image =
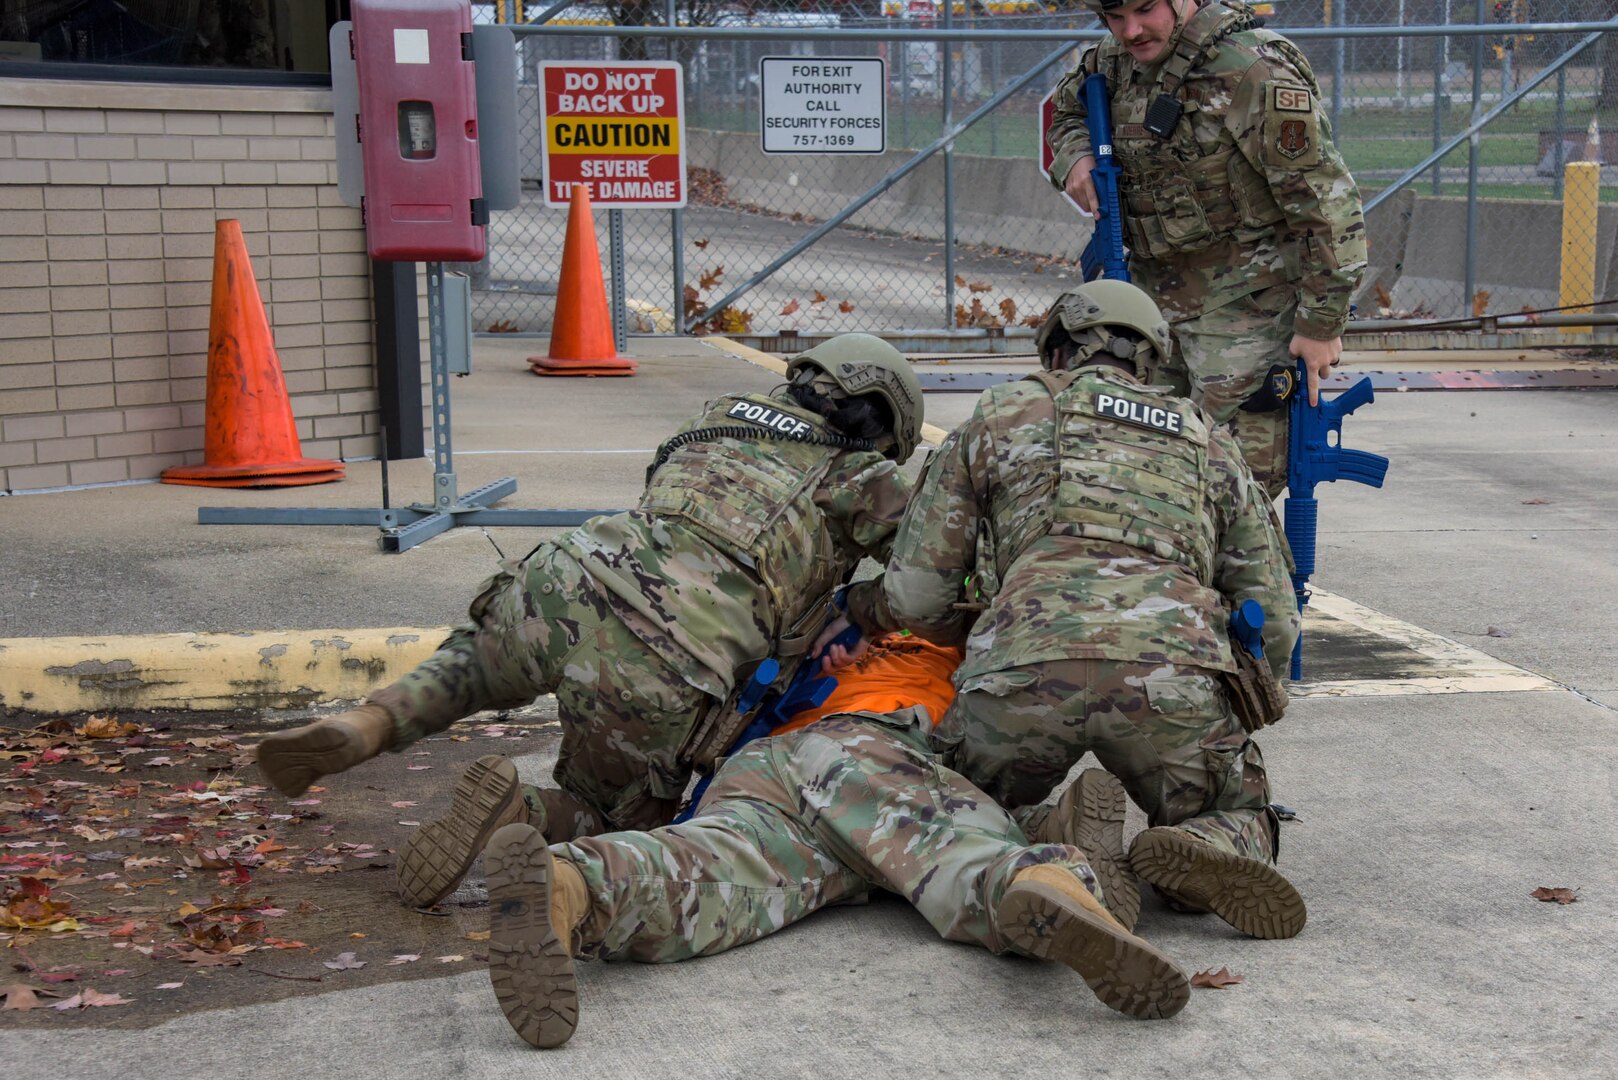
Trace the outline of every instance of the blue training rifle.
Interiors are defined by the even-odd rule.
[[[1295,567],[1292,577],[1300,616],[1309,599],[1307,584],[1315,569],[1319,508],[1313,492],[1316,484],[1344,479],[1376,488],[1382,487],[1390,462],[1384,456],[1345,448],[1341,443],[1342,419],[1375,398],[1371,380],[1365,377],[1330,401],[1321,393],[1317,407],[1308,405],[1308,374],[1305,364],[1299,360],[1290,408],[1288,494],[1284,504],[1284,526]],[[1291,656],[1290,679],[1302,678],[1302,633]]]
[[[1262,607],[1256,600],[1247,599],[1235,609],[1230,618],[1230,636],[1236,643],[1255,659],[1264,660],[1264,649],[1262,635],[1265,618]]]
[[[780,664],[773,658],[763,660],[737,698],[736,711],[744,715],[756,711],[754,717],[726,750],[727,758],[752,741],[764,737],[799,713],[824,703],[838,685],[835,677],[820,674],[821,661],[832,644],[852,648],[860,641],[861,632],[858,626],[851,625],[829,643],[826,650],[803,661],[785,690],[778,694],[767,696],[780,671]],[[715,773],[707,773],[700,778],[684,811],[675,819],[675,823],[689,821]]]
[[[1086,122],[1096,163],[1091,173],[1098,203],[1094,231],[1081,256],[1082,277],[1087,282],[1099,277],[1111,280],[1131,281],[1124,244],[1120,187],[1123,171],[1114,158],[1109,89],[1105,76],[1098,73],[1088,76],[1081,86],[1086,108]]]

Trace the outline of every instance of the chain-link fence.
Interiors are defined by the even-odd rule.
[[[525,202],[490,224],[490,258],[474,269],[476,329],[539,331],[549,327],[567,214],[541,199],[537,64],[548,59],[673,59],[684,68],[690,203],[685,211],[624,210],[624,284],[631,332],[689,328],[753,333],[930,330],[1018,325],[1078,276],[1074,262],[1091,229],[1038,172],[1038,104],[1078,56],[1067,35],[1097,37],[1096,21],[1080,7],[1054,14],[1021,0],[945,9],[933,0],[899,0],[774,11],[681,0],[677,9],[574,4],[550,20],[567,31],[519,29]],[[1267,21],[1277,29],[1297,28],[1330,110],[1338,143],[1368,202],[1372,266],[1357,302],[1360,318],[1449,318],[1555,307],[1565,301],[1569,243],[1575,272],[1589,279],[1580,300],[1618,296],[1611,255],[1618,220],[1609,209],[1577,220],[1563,243],[1564,166],[1618,155],[1618,47],[1600,32],[1548,32],[1542,24],[1611,17],[1603,1],[1289,0]],[[886,68],[886,153],[765,155],[760,148],[760,60],[766,56],[881,57]],[[1439,35],[1429,27],[1482,22],[1500,25],[1487,36]],[[975,112],[982,117],[918,164],[916,155]],[[517,17],[516,3],[473,5],[480,21]],[[667,23],[672,16],[683,29],[675,36],[613,25]],[[899,40],[965,30],[971,40]],[[602,250],[608,250],[607,214],[597,213]]]

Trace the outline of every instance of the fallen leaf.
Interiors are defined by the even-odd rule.
[[[799,301],[795,298],[788,301],[778,314],[784,316],[793,314],[799,310],[800,306]]]
[[[74,733],[81,737],[91,739],[104,739],[117,738],[135,734],[140,730],[139,725],[127,722],[120,722],[110,714],[92,715],[82,727],[75,729]]]
[[[1391,309],[1393,305],[1393,299],[1390,290],[1380,280],[1374,285],[1374,290],[1379,306],[1385,308]]]
[[[1549,505],[1553,501],[1543,498],[1536,497],[1532,499],[1522,500],[1522,505]]]
[[[1195,973],[1191,978],[1190,982],[1192,987],[1220,989],[1239,984],[1243,982],[1243,977],[1229,972],[1228,967],[1223,967],[1217,971],[1209,970]]]
[[[467,940],[474,941],[485,941],[490,939],[491,931],[487,930],[475,931],[467,932],[464,936]]]
[[[395,801],[390,804],[392,808],[400,809],[414,807],[419,804],[413,801]]]
[[[1486,628],[1486,636],[1494,638],[1508,638],[1512,636],[1511,631],[1492,625]]]
[[[978,293],[990,291],[992,287],[991,283],[980,281],[975,281],[968,283],[967,288],[973,293]]]
[[[724,268],[722,264],[710,270],[702,273],[699,278],[699,288],[703,290],[711,289],[717,284],[724,274]]]
[[[349,935],[351,939],[364,939],[368,937],[368,934],[361,932],[353,932]]]
[[[118,994],[106,994],[87,987],[78,994],[50,1006],[50,1008],[61,1011],[94,1007],[125,1005],[132,1003],[132,999],[127,999]]]
[[[502,319],[490,324],[486,330],[491,333],[515,333],[519,331],[519,327],[513,321]]]
[[[1553,902],[1563,906],[1577,902],[1578,898],[1574,890],[1563,887],[1542,887],[1537,888],[1529,894],[1532,898],[1544,902]]]
[[[182,988],[185,982],[171,982],[157,985],[154,989],[166,990]]]
[[[957,287],[963,288],[967,287],[967,281],[961,274],[955,274],[954,281]]]
[[[1008,325],[1015,324],[1018,320],[1018,309],[1014,300],[1010,298],[1002,298],[998,305],[1002,318]]]
[[[839,312],[846,314],[855,311],[855,305],[850,301],[845,299],[839,303],[838,308]]]
[[[1490,301],[1491,293],[1487,290],[1478,290],[1472,299],[1471,308],[1473,317],[1482,317],[1486,312]]]
[[[817,289],[814,293],[811,302],[815,304],[823,303],[827,300],[827,296],[824,293]]]
[[[39,996],[54,997],[60,996],[50,991],[20,983],[10,985],[0,985],[0,997],[5,998],[5,1003],[0,1009],[4,1011],[26,1011],[41,1007],[43,1003],[39,1000]]]
[[[705,238],[703,239],[697,239],[693,241],[693,245],[700,250],[704,250],[709,245],[710,240]]]
[[[323,966],[333,970],[345,970],[363,968],[367,963],[355,959],[356,954],[352,952],[345,952],[340,954],[333,960],[324,961]]]
[[[386,966],[400,966],[404,964],[418,961],[420,958],[420,954],[397,954],[393,958],[386,962]]]
[[[307,948],[307,944],[298,940],[292,940],[275,937],[268,937],[264,939],[264,944],[279,950],[287,950]]]
[[[429,765],[410,765],[405,767],[407,771],[427,771],[432,769],[433,767]]]
[[[465,956],[461,954],[454,954],[450,955],[439,956],[435,958],[439,963],[455,963],[464,961]]]

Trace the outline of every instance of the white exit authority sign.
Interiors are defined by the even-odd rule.
[[[877,154],[885,151],[885,62],[879,57],[765,57],[760,61],[761,147],[765,154],[823,153]]]

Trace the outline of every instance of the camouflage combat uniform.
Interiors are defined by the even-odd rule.
[[[1261,754],[1231,710],[1220,677],[1233,668],[1225,604],[1255,598],[1265,610],[1265,652],[1279,675],[1300,625],[1270,504],[1251,477],[1230,434],[1189,401],[1110,368],[1040,375],[987,390],[970,420],[949,437],[928,463],[885,574],[884,603],[865,608],[866,596],[851,598],[849,612],[867,630],[903,626],[934,640],[966,639],[966,659],[955,675],[958,697],[933,736],[948,763],[1010,810],[1043,801],[1087,750],[1117,776],[1154,825],[1179,825],[1229,852],[1270,861],[1276,840]],[[987,608],[968,626],[966,578]]]
[[[928,745],[926,709],[914,708],[888,714],[865,712],[834,715],[798,731],[752,742],[723,764],[691,821],[650,831],[606,834],[552,846],[553,855],[573,862],[583,875],[593,903],[572,950],[574,955],[662,963],[717,953],[772,934],[822,907],[882,888],[907,898],[943,937],[1003,952],[1010,946],[995,928],[993,914],[1013,876],[1022,868],[1046,863],[1070,869],[1087,889],[1099,897],[1095,876],[1076,848],[1058,844],[1030,845],[1009,815],[964,778],[939,764]]]
[[[748,436],[744,430],[735,437],[710,435],[677,447],[655,471],[635,511],[598,517],[497,572],[470,607],[469,618],[417,669],[369,698],[394,716],[395,750],[482,709],[516,707],[554,690],[564,733],[554,778],[571,799],[559,803],[573,821],[544,823],[554,837],[598,831],[604,823],[617,828],[649,828],[671,819],[694,764],[708,768],[733,735],[716,723],[743,670],[770,656],[790,658],[805,647],[830,594],[865,556],[885,560],[911,487],[894,463],[875,452]],[[731,411],[747,404],[834,438],[822,418],[785,400],[757,394],[721,398],[680,430],[747,427]]]
[[[1191,18],[1157,64],[1142,67],[1111,37],[1089,50],[1078,68],[1058,84],[1048,141],[1055,155],[1050,177],[1059,189],[1076,162],[1092,152],[1080,84],[1088,74],[1101,71],[1110,85],[1115,157],[1123,171],[1124,222],[1133,280],[1157,301],[1172,326],[1184,367],[1163,373],[1163,380],[1202,405],[1217,422],[1233,421],[1239,445],[1255,475],[1273,498],[1286,486],[1287,411],[1249,412],[1238,408],[1260,389],[1272,365],[1291,365],[1287,350],[1294,332],[1322,341],[1340,337],[1368,258],[1359,190],[1334,146],[1314,75],[1301,51],[1275,32],[1253,28],[1246,6],[1212,0]],[[1148,106],[1164,92],[1179,98],[1185,112],[1166,139],[1144,127]]]

